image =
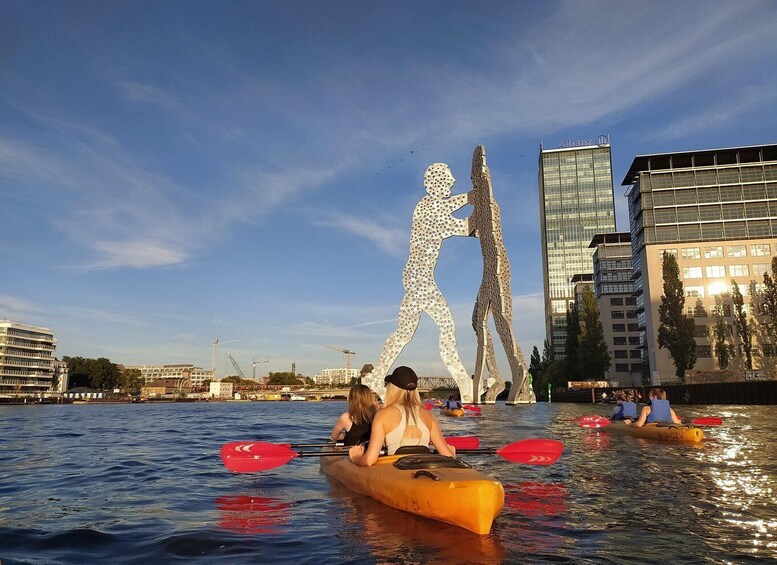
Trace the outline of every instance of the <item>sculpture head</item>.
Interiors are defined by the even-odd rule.
[[[444,163],[434,163],[427,168],[424,177],[424,184],[429,194],[438,198],[448,198],[451,194],[451,187],[455,184],[455,180],[448,165]]]

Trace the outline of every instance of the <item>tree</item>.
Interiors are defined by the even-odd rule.
[[[692,369],[696,361],[696,343],[694,337],[695,321],[684,313],[685,301],[683,285],[679,278],[679,269],[676,257],[668,253],[664,253],[662,262],[663,274],[663,291],[659,313],[658,346],[668,350],[676,368],[676,377],[683,383],[686,369]]]
[[[554,360],[554,353],[552,348],[548,339],[544,339],[544,345],[543,352],[541,360],[541,372],[546,370]]]
[[[777,257],[773,257],[771,264],[771,275],[768,273],[764,273],[764,288],[760,295],[760,306],[758,314],[762,315],[765,332],[769,337],[770,352],[774,354],[775,342],[777,339]]]
[[[565,344],[565,368],[567,372],[569,380],[578,380],[581,374],[578,363],[578,353],[580,346],[580,341],[581,327],[579,314],[576,307],[573,306],[567,310],[566,316],[567,336]]]
[[[80,357],[63,357],[63,361],[67,362],[69,376],[73,387],[82,386],[89,386],[95,389],[104,390],[109,390],[115,388],[119,382],[119,371],[118,366],[106,358],[92,359]]]
[[[143,383],[142,375],[140,369],[125,369],[120,375],[119,385],[123,390],[129,394],[139,394]]]
[[[297,376],[290,372],[276,372],[278,373],[269,372],[268,384],[273,385],[302,385],[303,381],[297,378]]]
[[[584,286],[582,296],[582,304],[579,319],[580,334],[577,358],[578,368],[578,375],[586,377],[591,374],[596,378],[602,378],[611,365],[611,358],[604,337],[604,332],[597,300],[591,287]]]
[[[718,311],[715,315],[716,321],[713,330],[713,347],[718,363],[719,368],[723,370],[727,368],[734,352],[730,340],[730,328]]]
[[[541,371],[541,360],[539,352],[537,346],[534,346],[532,352],[530,360],[529,372],[534,376],[535,381],[539,378]]]
[[[734,314],[733,325],[739,341],[738,346],[740,351],[744,356],[746,369],[753,370],[753,343],[752,345],[753,331],[752,320],[748,319],[747,311],[744,302],[743,296],[736,281],[732,279],[732,299],[734,307]]]

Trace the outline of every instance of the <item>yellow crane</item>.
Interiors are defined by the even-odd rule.
[[[323,347],[340,352],[346,354],[346,361],[347,369],[350,369],[351,365],[350,364],[350,356],[356,354],[356,353],[348,349],[333,346],[329,345],[323,345]]]

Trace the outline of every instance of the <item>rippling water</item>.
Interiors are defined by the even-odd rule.
[[[561,419],[609,410],[602,406],[559,404],[524,406],[484,406],[481,417],[439,418],[446,435],[479,435],[484,446],[496,446],[531,437],[557,438],[565,443],[564,456],[549,468],[512,464],[496,456],[472,456],[467,459],[505,484],[506,506],[487,537],[397,511],[351,492],[320,473],[315,458],[295,459],[283,467],[252,476],[226,472],[218,453],[226,441],[252,439],[275,442],[308,442],[325,438],[345,402],[256,402],[249,403],[35,406],[1,406],[0,411],[0,557],[3,565],[14,563],[160,562],[293,563],[508,563],[536,561],[638,563],[697,562],[722,563],[777,559],[777,460],[772,453],[777,436],[777,406],[679,406],[683,417],[722,416],[725,426],[708,429],[700,446],[664,443],[587,431]]]

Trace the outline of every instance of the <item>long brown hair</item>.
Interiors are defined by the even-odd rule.
[[[354,424],[366,424],[372,422],[377,409],[375,408],[374,395],[371,389],[365,385],[357,384],[350,389],[348,397],[348,412]]]

